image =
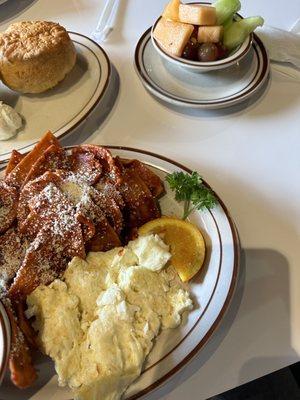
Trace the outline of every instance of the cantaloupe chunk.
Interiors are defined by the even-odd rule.
[[[180,0],[171,0],[167,5],[164,10],[162,16],[164,18],[168,20],[177,21],[179,21],[179,12]]]
[[[179,20],[182,22],[191,24],[196,25],[205,25],[210,26],[216,25],[217,20],[216,9],[211,6],[206,6],[195,4],[180,4],[179,9]]]
[[[223,26],[200,26],[198,30],[198,42],[201,43],[217,43],[221,41],[224,29]]]
[[[165,18],[161,18],[158,22],[154,30],[153,34],[154,38],[158,41],[159,45],[169,54],[181,57],[183,50],[186,45],[192,34],[194,29],[193,25],[177,22],[166,20]]]

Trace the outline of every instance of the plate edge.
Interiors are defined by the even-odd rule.
[[[184,359],[167,373],[155,382],[139,392],[128,398],[127,400],[136,400],[141,398],[153,391],[158,389],[165,384],[181,370],[189,364],[192,360],[207,343],[220,324],[229,308],[237,283],[240,268],[241,248],[241,244],[237,228],[233,220],[229,211],[217,193],[214,192],[227,218],[231,230],[234,247],[234,255],[233,272],[229,289],[223,305],[217,317],[207,333],[202,339]],[[122,150],[145,154],[165,161],[178,167],[191,174],[191,169],[179,163],[164,156],[145,150],[123,146],[109,145],[103,145],[103,147],[114,150]],[[65,146],[64,149],[71,149],[76,146]],[[211,186],[203,179],[204,184],[211,189]]]
[[[89,115],[95,108],[104,96],[106,92],[111,78],[112,72],[112,65],[108,56],[106,52],[99,44],[89,37],[83,34],[76,32],[72,31],[68,31],[69,34],[73,34],[84,38],[91,42],[100,49],[103,54],[107,64],[108,69],[106,81],[100,94],[94,103],[88,111],[81,117],[79,121],[59,136],[56,138],[59,140],[63,139],[64,137],[68,135],[82,123]],[[9,157],[4,160],[0,160],[0,171],[6,167],[4,166],[8,163],[11,153]],[[28,151],[32,150],[38,141],[37,141],[30,145]],[[27,152],[23,153],[26,154]]]

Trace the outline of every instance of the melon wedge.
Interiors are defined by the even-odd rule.
[[[161,18],[158,22],[154,30],[153,35],[159,44],[168,54],[180,57],[184,49],[192,34],[194,29],[193,25],[186,24],[172,21]]]
[[[198,42],[201,43],[217,43],[221,41],[223,33],[223,26],[200,26],[198,30]]]
[[[162,16],[164,18],[168,20],[175,21],[179,21],[179,12],[180,0],[171,0],[167,5],[164,10]]]

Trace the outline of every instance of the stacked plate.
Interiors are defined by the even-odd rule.
[[[136,47],[135,54],[135,65],[137,73],[146,89],[153,95],[159,99],[171,105],[202,109],[214,109],[223,108],[235,105],[248,99],[260,90],[268,78],[269,74],[269,60],[265,47],[259,38],[254,33],[251,47],[245,56],[232,65],[224,69],[214,70],[203,73],[198,73],[179,66],[175,63],[171,62],[161,55],[157,48],[151,39],[151,27],[141,37]]]

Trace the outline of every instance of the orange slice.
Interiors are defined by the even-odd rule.
[[[205,256],[205,241],[199,229],[195,225],[177,218],[169,217],[163,217],[151,221],[139,228],[138,233],[142,235],[152,234],[151,233],[160,235],[163,239],[170,247],[170,251],[172,256],[170,262],[177,272],[183,282],[190,280],[201,268],[204,262]]]

